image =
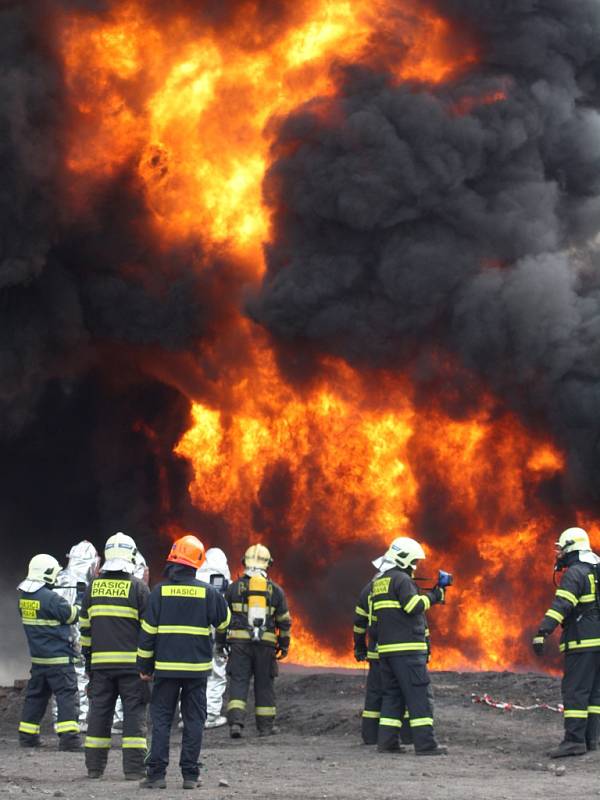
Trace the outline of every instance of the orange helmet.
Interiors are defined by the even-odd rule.
[[[205,551],[204,546],[200,540],[194,535],[188,534],[175,541],[167,558],[167,561],[181,564],[193,567],[197,569],[202,565],[205,559]]]

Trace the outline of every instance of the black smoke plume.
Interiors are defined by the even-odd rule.
[[[600,5],[594,0],[568,4],[557,0],[499,2],[474,0],[441,0],[428,4],[477,46],[476,64],[440,85],[395,83],[391,72],[376,71],[367,63],[338,69],[336,98],[311,103],[281,121],[263,192],[274,213],[275,237],[268,251],[268,270],[260,295],[251,303],[251,313],[282,341],[311,344],[361,364],[372,363],[414,372],[415,381],[440,388],[434,376],[440,364],[450,395],[459,390],[466,369],[534,427],[550,430],[568,455],[567,496],[572,503],[597,502],[600,477],[600,307],[599,254],[595,240],[600,229]]]

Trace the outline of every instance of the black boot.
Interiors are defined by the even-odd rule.
[[[548,752],[548,756],[553,759],[570,756],[585,755],[587,751],[586,743],[582,742],[562,741],[558,747]]]
[[[59,751],[66,752],[80,752],[83,750],[81,737],[77,734],[61,734],[59,737]]]
[[[166,781],[164,777],[158,776],[152,777],[148,776],[140,782],[139,787],[145,789],[166,789]]]
[[[233,739],[237,739],[242,738],[242,731],[243,729],[241,724],[237,723],[230,724],[230,737]]]
[[[415,755],[420,756],[436,756],[445,755],[449,752],[447,746],[437,745],[434,747],[429,749],[419,750],[415,750]]]

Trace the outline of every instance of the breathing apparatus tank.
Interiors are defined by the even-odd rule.
[[[248,607],[247,617],[249,626],[252,632],[252,639],[259,642],[266,627],[268,610],[267,605],[267,579],[263,575],[255,574],[250,577],[248,587],[247,603]]]

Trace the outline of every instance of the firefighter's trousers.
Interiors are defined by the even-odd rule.
[[[214,657],[212,663],[212,669],[208,676],[207,689],[207,713],[208,717],[217,717],[221,715],[223,702],[223,696],[227,687],[227,663],[225,657]]]
[[[589,719],[600,715],[600,652],[587,652],[583,650],[566,654],[562,684],[562,693],[564,712],[565,741],[577,742],[581,743],[586,742],[586,731]],[[594,718],[589,729],[589,736],[596,727]]]
[[[276,712],[274,682],[278,669],[274,648],[268,645],[249,643],[232,643],[227,668],[230,678],[229,695],[230,699],[227,708],[227,717],[229,725],[236,724],[244,725],[250,681],[254,676],[254,690],[256,725],[260,733],[272,730]]]
[[[146,712],[149,690],[137,673],[116,669],[97,669],[92,671],[88,688],[90,704],[87,735],[85,741],[85,759],[87,770],[104,772],[112,742],[111,729],[116,702],[118,697],[122,699],[124,715],[122,739],[122,756],[123,770],[125,774],[144,774],[144,760],[147,752],[146,731]]]
[[[377,744],[378,738],[378,732],[382,700],[382,691],[379,661],[370,659],[366,685],[364,708],[362,715],[361,732],[363,743],[367,745],[373,745]]]
[[[149,756],[146,763],[148,776],[152,778],[164,777],[169,763],[169,751],[171,727],[179,698],[183,723],[181,751],[179,764],[184,779],[197,780],[199,775],[199,759],[206,716],[206,695],[207,675],[191,678],[155,678],[151,703],[152,736]]]
[[[57,714],[56,731],[59,736],[61,748],[68,747],[69,742],[74,740],[79,734],[79,711],[76,675],[73,665],[58,665],[52,666],[32,665],[19,727],[19,737],[22,744],[33,745],[39,743],[40,724],[46,711],[49,700],[54,694],[57,704]]]
[[[81,731],[86,729],[89,707],[87,689],[89,679],[86,673],[84,661],[81,657],[75,662],[74,667],[76,675],[78,693],[79,709],[79,716],[78,718]],[[52,699],[52,719],[55,724],[57,720],[57,711],[56,698]]]
[[[433,731],[433,713],[430,689],[430,679],[426,664],[426,654],[411,653],[380,658],[380,671],[382,687],[382,703],[378,734],[378,749],[383,750],[393,750],[398,748],[398,739],[406,709],[409,714],[409,724],[415,751],[423,751],[433,749],[437,746]]]

